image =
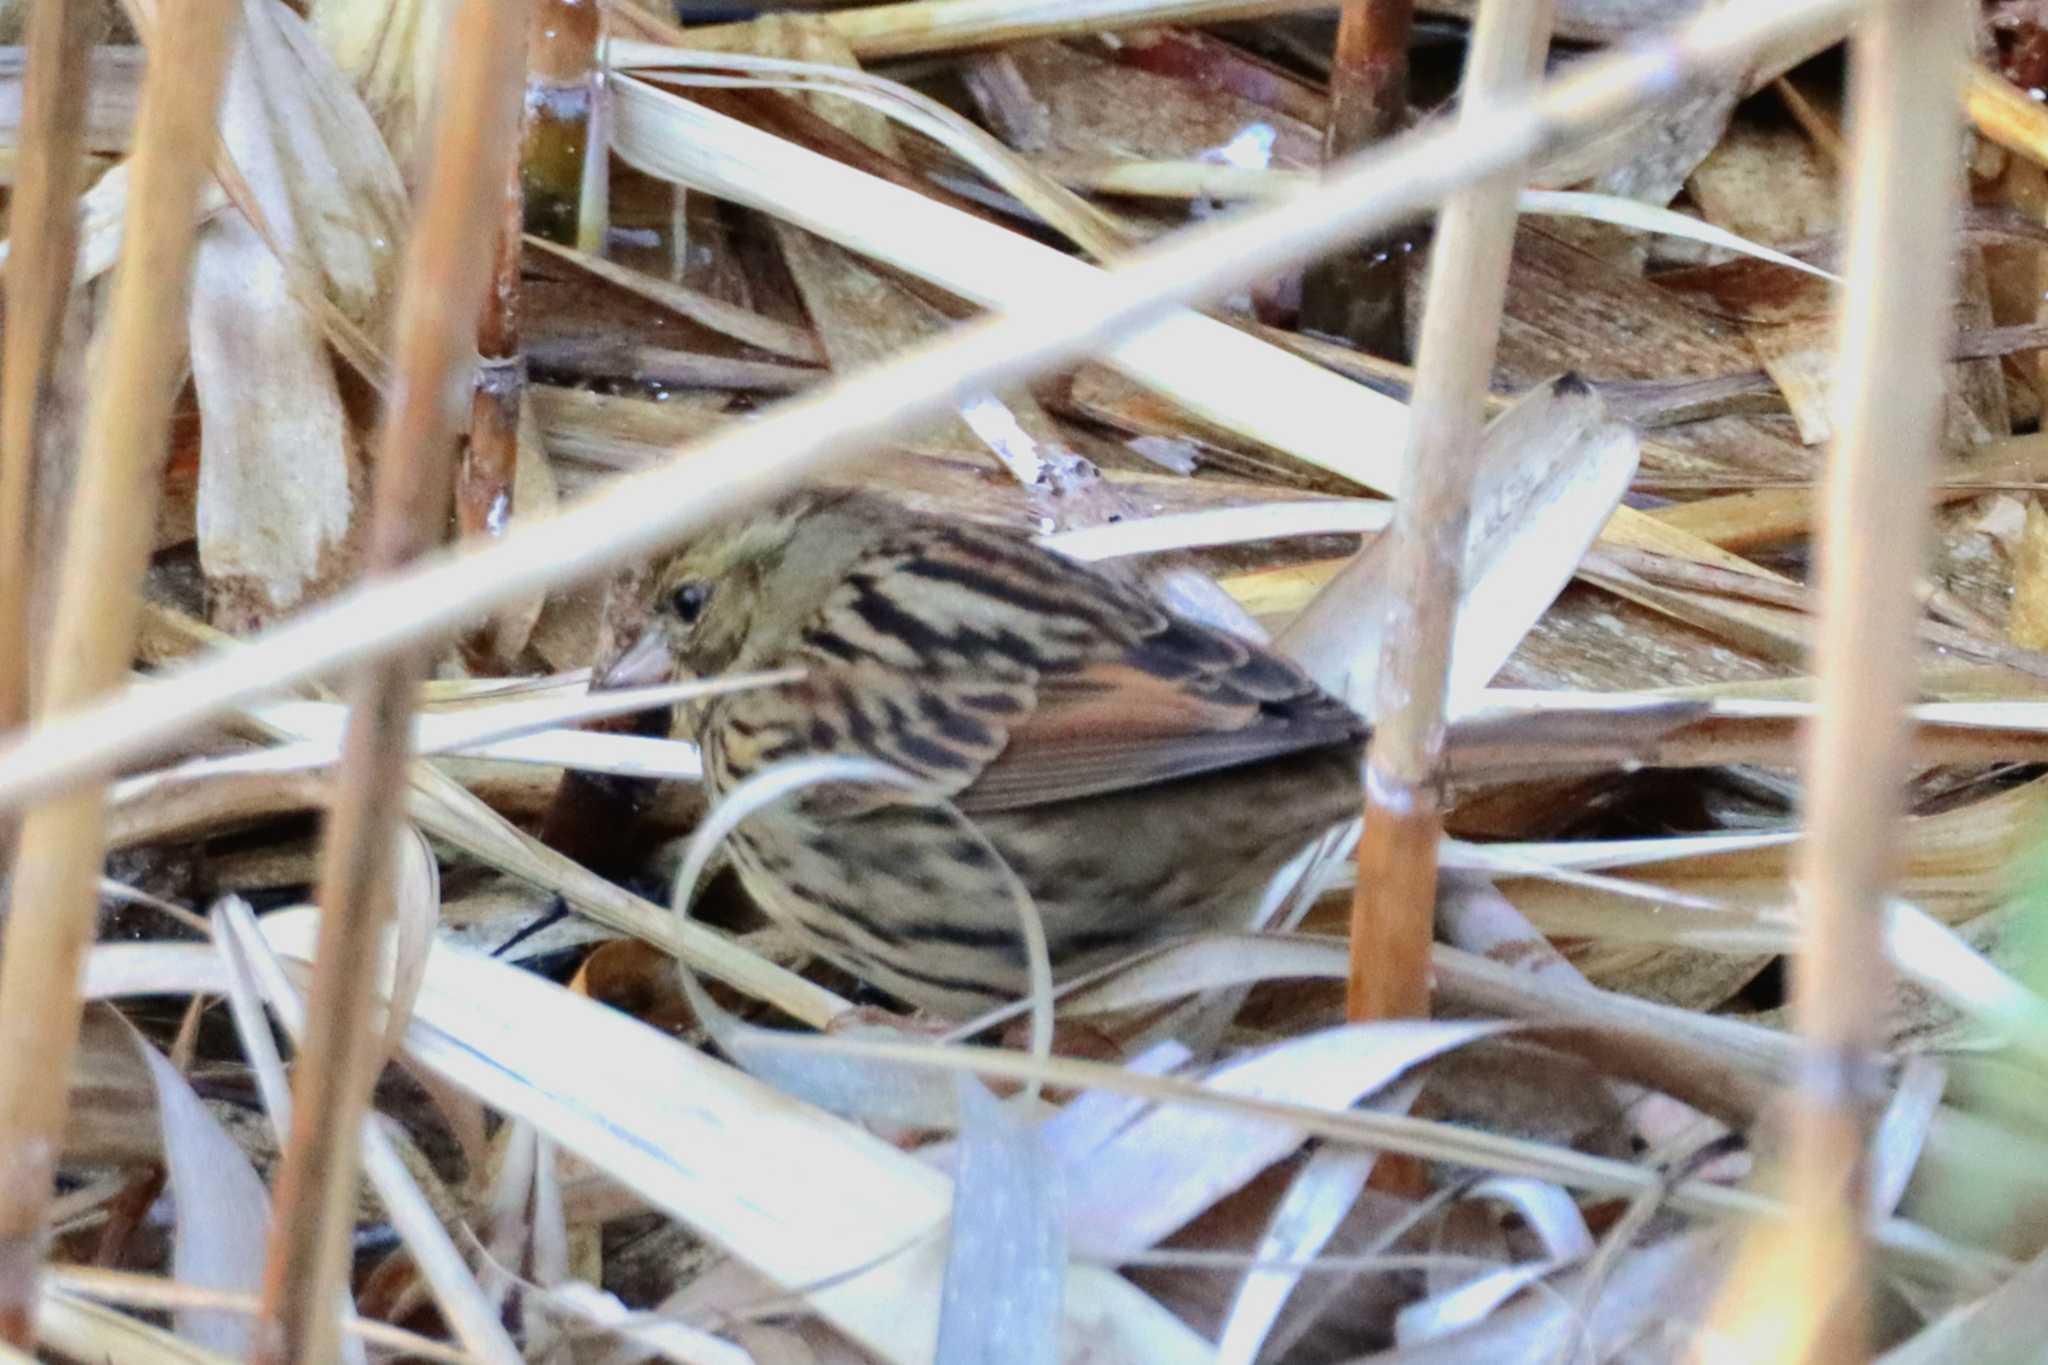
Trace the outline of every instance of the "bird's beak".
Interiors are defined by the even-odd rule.
[[[604,670],[602,685],[607,690],[660,685],[671,680],[675,672],[675,661],[660,631],[651,627],[646,629]]]

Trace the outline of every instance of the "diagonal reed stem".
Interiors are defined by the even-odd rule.
[[[1407,486],[1392,525],[1390,620],[1379,668],[1375,732],[1368,761],[1364,823],[1352,919],[1348,1012],[1353,1019],[1423,1016],[1429,1011],[1428,962],[1434,920],[1445,698],[1468,533],[1469,497],[1504,304],[1523,167],[1518,165],[1450,197],[1439,220],[1427,284],[1406,461]],[[1553,7],[1549,0],[1486,0],[1478,12],[1466,67],[1458,119],[1475,123],[1526,92],[1545,58]]]
[[[213,140],[215,111],[236,11],[235,0],[171,0],[145,77],[130,176],[129,218],[110,308],[106,372],[86,420],[78,485],[69,512],[52,630],[38,704],[41,716],[72,708],[123,681],[130,663],[171,408],[176,394],[197,199]],[[78,981],[93,925],[104,844],[103,792],[84,786],[31,811],[24,823],[0,970],[0,1326],[0,1339],[28,1345],[46,1212],[68,1110],[68,1082],[79,1029]]]
[[[1794,1114],[1789,1170],[1797,1215],[1789,1251],[1812,1336],[1779,1358],[1854,1362],[1868,1355],[1866,1138],[1884,1095],[1875,1060],[1890,978],[1881,938],[1885,902],[1894,880],[1910,735],[1907,708],[1915,689],[1917,605],[1913,588],[1930,531],[1929,491],[1945,413],[1944,359],[1954,297],[1952,245],[1961,186],[1953,164],[1961,130],[1956,91],[1968,28],[1960,0],[1873,0],[1853,38],[1851,74],[1851,178],[1848,244],[1836,367],[1837,436],[1830,457],[1819,559],[1822,600],[1817,646],[1820,705],[1807,750],[1806,841],[1799,856],[1797,883],[1808,920],[1794,1003],[1806,1047]]]
[[[370,1017],[384,929],[390,914],[393,852],[408,788],[411,705],[429,660],[424,640],[353,675],[336,795],[330,808],[320,880],[321,927],[305,1045],[296,1070],[292,1127],[280,1171],[262,1302],[275,1334],[259,1345],[258,1360],[319,1363],[334,1359],[356,1191],[362,1115],[374,1082],[378,1052]],[[382,428],[366,563],[370,573],[390,574],[412,563],[447,536],[456,441],[465,415],[477,324],[492,266],[491,241],[509,176],[517,126],[527,7],[516,0],[464,0],[449,19],[421,212],[409,246],[396,328],[393,396]]]

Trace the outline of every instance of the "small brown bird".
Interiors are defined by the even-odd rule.
[[[918,515],[872,495],[804,492],[705,535],[658,574],[655,625],[641,648],[663,645],[684,677],[801,666],[801,683],[726,695],[691,712],[712,798],[776,761],[828,753],[882,760],[930,784],[987,836],[987,848],[926,799],[880,786],[841,784],[813,789],[749,817],[729,846],[749,895],[823,957],[916,1006],[958,1018],[1016,998],[1027,988],[1027,960],[1013,899],[990,859],[991,846],[1030,891],[1043,922],[1056,981],[1181,933],[1247,924],[1272,876],[1312,840],[1359,810],[1364,720],[1280,657],[1242,639],[1174,615],[1125,578],[1071,561],[1018,536]]]

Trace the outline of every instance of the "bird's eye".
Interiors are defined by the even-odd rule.
[[[670,607],[681,622],[686,625],[694,624],[701,614],[710,594],[710,585],[700,580],[691,580],[685,582],[675,589],[669,600]]]

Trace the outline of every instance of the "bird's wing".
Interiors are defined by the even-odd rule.
[[[912,774],[968,811],[1014,809],[1128,789],[1364,738],[1364,721],[1277,655],[1232,635],[1171,615],[1131,585],[1010,538],[948,528],[919,531],[880,547],[834,587],[802,633],[797,658],[807,677],[789,689],[736,695],[716,703],[715,740],[743,768],[799,754],[835,753],[879,759]],[[904,799],[874,791],[854,804]]]
[[[1161,628],[1110,658],[1041,678],[1031,714],[1009,727],[1009,745],[957,799],[969,812],[1014,809],[1135,788],[1315,749],[1362,742],[1367,732],[1363,719],[1276,655],[1232,636],[1171,617]]]

